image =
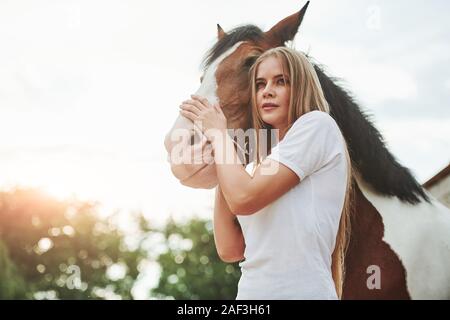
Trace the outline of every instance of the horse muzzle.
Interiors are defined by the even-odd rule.
[[[212,153],[212,146],[201,133],[195,132],[191,130],[183,129],[175,129],[167,134],[164,142],[168,155],[168,161],[171,166],[171,170],[174,176],[179,180],[181,184],[194,188],[210,189],[216,186],[218,182],[215,168],[214,159]]]

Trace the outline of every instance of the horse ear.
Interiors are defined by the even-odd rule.
[[[218,40],[222,39],[226,34],[224,30],[223,30],[219,24],[217,24],[218,38]]]
[[[280,21],[268,31],[265,33],[267,40],[272,47],[283,46],[286,41],[293,40],[303,19],[305,13],[310,1],[307,2],[300,11],[296,13],[291,15]]]

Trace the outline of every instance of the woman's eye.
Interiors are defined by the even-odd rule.
[[[281,79],[278,79],[277,83],[278,81],[278,84],[283,85],[285,85],[287,81],[286,82],[283,78],[279,78]]]
[[[263,88],[264,87],[264,83],[260,82],[261,83],[256,83],[256,89],[259,90]]]

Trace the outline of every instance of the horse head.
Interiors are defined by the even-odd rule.
[[[260,54],[271,48],[284,45],[288,41],[294,38],[302,21],[309,3],[309,0],[301,10],[276,23],[271,29],[265,32],[255,26],[238,27],[227,33],[217,24],[217,34],[218,40],[206,56],[204,63],[204,72],[201,78],[201,84],[196,93],[207,98],[212,103],[219,102],[227,119],[227,125],[229,129],[242,129],[247,130],[251,124],[249,69]],[[184,185],[195,188],[203,188],[207,189],[215,187],[218,183],[214,163],[207,160],[212,158],[211,153],[211,147],[202,134],[191,121],[180,114],[165,139],[165,146],[168,153],[172,171],[176,178]],[[180,154],[182,155],[183,161],[173,161]]]

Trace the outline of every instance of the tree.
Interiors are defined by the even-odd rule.
[[[73,200],[59,201],[33,189],[19,189],[9,192],[0,192],[0,299],[101,299],[110,298],[133,299],[132,289],[147,261],[159,262],[162,271],[157,285],[150,293],[153,298],[198,299],[235,299],[240,272],[238,264],[226,264],[221,261],[216,252],[211,221],[193,219],[185,223],[176,223],[172,220],[160,229],[153,228],[141,213],[130,215],[131,222],[137,226],[130,245],[130,236],[119,228],[114,215],[104,219],[99,217],[97,204]]]
[[[0,242],[0,298],[5,299],[18,299],[26,295],[26,286],[24,281],[22,277],[18,274],[17,269],[13,262],[10,260],[8,249],[1,240]]]
[[[221,261],[216,251],[213,235],[212,221],[210,221],[195,218],[185,223],[177,223],[171,220],[164,229],[159,231],[162,236],[162,242],[167,250],[158,256],[157,260],[161,266],[162,271],[158,286],[152,290],[151,294],[158,298],[172,297],[176,299],[235,299],[237,291],[237,285],[240,275],[240,270],[238,264],[228,264]]]
[[[132,298],[131,290],[139,273],[138,266],[140,262],[147,255],[139,248],[129,249],[126,244],[124,235],[110,219],[99,219],[95,204],[76,201],[57,201],[36,190],[17,190],[11,192],[0,192],[0,241],[0,276],[0,298],[28,299],[32,298],[73,299],[98,299],[111,297],[127,299]],[[108,272],[113,267],[121,271],[119,277],[111,277]]]

